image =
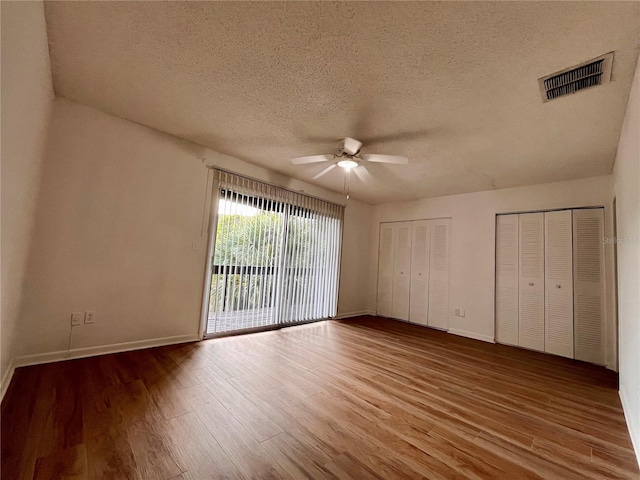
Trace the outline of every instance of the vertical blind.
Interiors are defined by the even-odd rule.
[[[214,180],[214,207],[218,209],[212,266],[207,329],[209,334],[309,321],[336,316],[339,266],[344,207],[319,199],[225,171],[216,169]]]

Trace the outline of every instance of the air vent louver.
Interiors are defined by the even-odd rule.
[[[547,102],[554,99],[588,88],[606,83],[610,80],[611,68],[613,56],[613,52],[584,63],[539,79],[540,86],[543,102]]]

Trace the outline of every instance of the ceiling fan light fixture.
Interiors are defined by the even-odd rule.
[[[346,160],[342,160],[338,162],[337,163],[338,166],[346,170],[351,170],[356,167],[358,166],[358,162],[348,159]]]

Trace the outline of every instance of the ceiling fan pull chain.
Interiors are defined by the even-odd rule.
[[[351,169],[347,169],[349,170],[346,170],[344,180],[344,193],[346,194],[346,198],[349,199],[350,198],[349,189],[349,182],[351,171]]]

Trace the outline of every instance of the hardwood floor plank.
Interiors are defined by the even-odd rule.
[[[139,469],[133,454],[133,450],[128,438],[126,430],[120,426],[112,426],[102,433],[87,440],[86,447],[88,478],[93,479],[116,480],[127,480],[139,478]]]
[[[570,449],[558,444],[539,439],[535,439],[531,451],[539,455],[552,458],[555,463],[562,465],[569,465],[572,470],[577,472],[585,478],[598,479],[604,478],[617,479],[629,478],[632,471],[626,471],[622,468],[614,463],[604,465],[593,462],[590,455],[581,455]]]
[[[596,463],[603,466],[623,469],[625,471],[631,476],[638,471],[638,466],[634,458],[625,453],[618,450],[601,450],[597,448],[593,448],[591,454],[592,463]]]
[[[178,455],[178,462],[182,468],[189,472],[190,476],[200,479],[231,479],[242,478],[241,474],[220,445],[195,413],[190,413],[174,418],[167,422],[167,433]]]
[[[616,374],[600,367],[550,355],[481,342],[401,322],[369,317],[341,321],[330,321],[273,331],[17,369],[1,407],[2,478],[33,480],[50,478],[199,480],[264,478],[363,479],[562,479],[640,478],[618,395]]]
[[[180,344],[182,345],[164,347],[151,349],[150,352],[158,363],[167,373],[166,381],[170,382],[179,389],[193,386],[199,384],[199,382],[192,373],[192,369],[196,367],[204,357],[200,352],[204,352],[206,349],[198,350],[190,344]]]
[[[121,425],[125,431],[135,462],[137,470],[143,478],[163,480],[182,472],[168,443],[164,429],[164,419],[153,402],[142,380],[139,379],[111,387],[106,392],[108,404],[120,412],[122,420]]]
[[[191,473],[187,471],[182,473],[175,476],[168,480],[197,480]]]
[[[165,419],[170,419],[192,411],[183,397],[175,383],[171,380],[169,371],[158,362],[155,356],[144,351],[126,352],[127,359],[130,363],[130,367],[134,369],[144,384],[155,405]]]
[[[35,467],[38,436],[34,438],[30,432],[34,432],[31,425],[37,425],[36,408],[36,403],[39,398],[36,394],[39,390],[39,382],[44,379],[33,374],[35,367],[29,367],[16,370],[15,374],[2,402],[2,415],[0,423],[1,433],[1,454],[2,458],[1,471],[2,476],[14,479],[32,479]]]
[[[537,479],[541,478],[537,473],[526,468],[489,450],[483,448],[479,448],[475,442],[475,438],[471,438],[447,424],[435,426],[429,433],[429,436],[439,441],[443,441],[467,455],[471,453],[474,458],[471,462],[465,463],[474,463],[479,462],[483,469],[486,465],[490,465],[495,475],[496,470],[501,473],[497,476],[505,478],[509,476],[520,479]],[[488,475],[480,475],[483,478]]]
[[[64,450],[57,451],[47,456],[37,458],[33,480],[49,480],[53,479],[76,480],[85,480],[88,478],[86,449],[84,443]]]
[[[360,480],[384,480],[385,477],[378,475],[375,471],[371,470],[347,453],[343,453],[327,464],[326,467],[329,471],[339,478],[343,479]],[[394,477],[397,478],[412,478],[410,477]]]
[[[475,441],[477,445],[529,470],[546,479],[551,479],[576,480],[585,479],[582,475],[576,472],[571,468],[571,464],[567,465],[558,465],[550,458],[541,456],[530,450],[484,431],[478,435]]]
[[[271,479],[282,478],[289,478],[289,476],[255,439],[251,434],[234,416],[229,414],[228,407],[220,403],[204,385],[187,388],[187,394],[196,414],[204,424],[237,468],[247,477]]]
[[[77,361],[69,361],[56,366],[50,365],[50,369],[56,369],[57,381],[53,382],[48,393],[50,395],[46,405],[47,412],[44,422],[40,427],[40,431],[37,456],[42,457],[58,450],[63,450],[83,443],[83,408],[80,395],[81,383],[76,382],[81,369]]]
[[[281,428],[267,417],[245,396],[237,390],[226,380],[217,378],[205,369],[197,369],[197,376],[218,402],[226,407],[227,412],[234,416],[253,436],[257,442],[261,442],[270,438],[284,432]]]
[[[355,448],[359,453],[358,457],[371,468],[387,472],[387,478],[416,478],[428,471],[428,478],[448,479],[462,477],[459,472],[419,448],[404,436],[398,433],[397,424],[393,428],[376,430],[376,424],[370,421],[340,404],[332,401],[320,394],[308,399],[305,403],[309,409],[304,411],[320,417],[328,428],[327,434],[332,436],[327,438],[332,444],[336,442],[335,436],[340,435],[343,451],[348,451],[353,454]],[[421,430],[419,437],[425,436],[429,432]],[[381,460],[386,461],[386,465],[380,465]],[[393,456],[388,455],[390,446]],[[378,452],[372,456],[371,451]]]
[[[304,443],[307,447],[318,451],[327,458],[332,458],[342,453],[342,450],[338,449],[336,445],[325,441],[324,430],[318,429],[320,433],[316,433],[316,424],[312,422],[307,422],[305,418],[301,417],[297,407],[303,399],[292,399],[286,390],[278,389],[274,389],[265,394],[256,395],[251,398],[255,405],[266,415],[276,423],[287,433],[298,441]],[[272,438],[281,438],[282,434]],[[269,440],[262,443],[269,442]]]
[[[327,463],[332,459],[309,443],[297,440],[288,433],[283,433],[262,442],[262,445],[269,453],[292,478],[331,479],[339,479],[324,466]]]
[[[137,466],[137,470],[141,478],[152,480],[163,480],[179,474],[182,470],[177,462],[177,457],[170,446],[168,440],[163,433],[159,433],[153,429],[149,429],[141,425],[137,425],[127,429],[127,434]]]

